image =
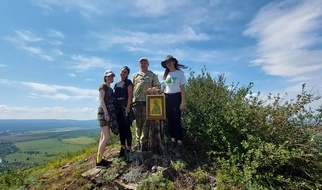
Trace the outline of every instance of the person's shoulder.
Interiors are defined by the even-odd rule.
[[[185,73],[184,72],[180,70],[176,70],[169,73],[180,75]]]
[[[138,71],[133,75],[139,75],[141,72],[142,71]]]
[[[184,72],[181,70],[177,70],[179,74],[180,73],[182,75],[184,75]]]
[[[106,84],[102,84],[99,86],[99,90],[105,88]]]
[[[132,78],[133,78],[134,81],[135,79],[135,78],[139,76],[140,75],[140,71],[139,71],[135,73]]]
[[[148,70],[147,74],[152,76],[156,76],[156,75],[152,70]]]
[[[126,79],[125,82],[126,85],[128,86],[132,84],[132,81],[130,79]]]

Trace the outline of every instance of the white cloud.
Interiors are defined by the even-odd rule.
[[[38,42],[43,40],[43,39],[39,37],[34,35],[31,31],[25,30],[16,30],[15,33],[17,34],[17,38],[21,41],[32,42]]]
[[[58,99],[64,100],[75,99],[77,100],[82,99],[97,99],[97,90],[87,89],[82,89],[70,86],[51,85],[38,83],[26,82],[21,82],[22,85],[29,87],[35,91],[30,94],[30,97],[35,98],[46,98],[55,100]]]
[[[34,55],[36,55],[48,61],[52,61],[54,60],[53,57],[49,56],[51,55],[46,55],[41,48],[32,47],[28,46],[21,46],[20,48],[27,51],[28,52]]]
[[[291,81],[297,81],[303,83],[307,83],[318,89],[322,87],[319,81],[321,81],[322,64],[322,51],[321,47],[322,41],[322,8],[322,1],[310,0],[305,1],[284,1],[270,4],[261,9],[254,19],[250,23],[248,29],[243,33],[246,35],[257,39],[257,49],[258,55],[257,59],[253,61],[253,64],[262,68],[265,73],[278,76],[289,77]]]
[[[128,50],[132,50],[136,51],[138,50],[145,51],[151,48],[160,48],[160,46],[164,47],[170,45],[184,44],[188,42],[206,41],[212,38],[207,33],[198,32],[190,27],[187,26],[176,32],[168,33],[162,33],[142,32],[119,30],[110,31],[107,33],[100,33],[92,32],[93,36],[99,39],[98,41],[101,43],[102,48],[110,48],[119,45],[124,45]],[[146,45],[149,44],[149,46]]]
[[[135,13],[138,14],[138,13],[142,16],[157,16],[164,15],[168,14],[170,9],[176,7],[176,5],[181,1],[172,1],[156,0],[152,1],[146,0],[136,0],[138,1],[133,1],[133,5],[139,10],[141,11]]]
[[[70,73],[69,76],[75,78],[77,75],[74,73]]]
[[[77,72],[83,72],[93,68],[102,68],[106,69],[107,68],[111,68],[115,67],[115,65],[109,61],[98,57],[92,56],[88,57],[83,55],[72,55],[71,58],[69,69],[72,69],[76,71]]]
[[[51,29],[49,29],[48,32],[47,36],[48,35],[49,37],[58,38],[62,38],[60,39],[65,38],[65,35],[61,32],[57,30]]]
[[[55,49],[51,51],[53,52],[52,53],[58,56],[61,56],[65,54],[60,50],[56,49]]]
[[[72,119],[83,120],[96,119],[97,110],[90,108],[82,107],[84,108],[77,108],[69,109],[62,107],[54,106],[56,107],[30,107],[26,106],[20,107],[16,107],[5,105],[0,105],[0,113],[1,111],[0,119],[5,119],[9,118],[14,119]]]
[[[43,48],[39,47],[35,47],[35,43],[36,44],[40,42],[44,42],[45,40],[42,38],[37,36],[30,31],[26,30],[17,30],[15,31],[16,35],[15,37],[5,37],[5,39],[13,43],[19,48],[26,51],[31,54],[46,60],[49,61],[53,61],[54,59],[51,55],[47,54]]]
[[[61,41],[55,40],[50,42],[48,42],[52,45],[58,46],[63,45],[63,42]]]
[[[48,12],[53,11],[56,7],[61,8],[66,12],[71,12],[75,11],[79,13],[81,15],[86,18],[90,18],[92,14],[93,15],[100,15],[104,13],[107,9],[104,8],[111,8],[107,6],[107,2],[104,0],[93,0],[89,1],[85,0],[67,0],[63,1],[57,0],[32,0],[33,4],[42,8]],[[112,3],[111,6],[113,5]]]

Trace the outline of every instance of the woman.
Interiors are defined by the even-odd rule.
[[[184,65],[179,64],[177,59],[170,55],[167,55],[165,60],[161,62],[162,67],[165,68],[163,79],[163,91],[165,95],[166,105],[166,114],[169,130],[171,141],[170,146],[169,144],[168,150],[174,152],[180,152],[183,148],[182,138],[183,136],[183,130],[181,122],[181,112],[185,106],[185,86],[187,82],[184,73],[179,68],[188,68]]]
[[[115,84],[114,89],[115,93],[114,96],[116,100],[116,107],[117,119],[119,127],[120,136],[121,148],[119,155],[120,158],[125,158],[126,160],[127,161],[131,161],[131,154],[132,136],[131,127],[133,120],[134,113],[133,112],[131,108],[131,106],[133,95],[133,86],[132,81],[128,79],[129,73],[130,73],[130,69],[126,66],[125,66],[120,70],[120,75],[121,81]]]
[[[98,118],[99,124],[101,128],[101,133],[99,142],[97,155],[96,166],[107,166],[110,164],[108,160],[103,159],[103,154],[106,146],[110,138],[110,130],[111,128],[113,133],[118,134],[118,125],[117,125],[115,109],[114,105],[113,90],[110,86],[110,84],[114,82],[114,80],[115,74],[110,70],[106,70],[104,74],[104,82],[99,88],[99,95],[100,105],[98,109]]]

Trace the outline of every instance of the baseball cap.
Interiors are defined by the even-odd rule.
[[[143,60],[147,60],[145,61],[149,62],[147,58],[145,57],[143,57],[139,59],[139,63],[140,62]]]
[[[116,75],[112,72],[114,71],[108,70],[107,70],[104,72],[104,76],[111,76],[111,75],[115,76]]]

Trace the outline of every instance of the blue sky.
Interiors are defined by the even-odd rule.
[[[142,57],[147,57],[150,62],[149,68],[161,77],[164,71],[160,64],[166,55],[171,54],[190,68],[184,71],[188,78],[190,69],[198,75],[204,67],[215,78],[220,74],[225,74],[227,83],[239,83],[246,86],[250,82],[254,83],[253,92],[260,92],[264,98],[268,93],[279,94],[289,93],[287,98],[292,98],[301,91],[302,84],[306,83],[308,92],[317,92],[322,89],[322,0],[289,0],[284,1],[258,0],[200,0],[196,1],[178,0],[130,0],[118,1],[96,0],[1,0],[0,13],[0,92],[0,119],[96,119],[96,112],[99,105],[98,96],[98,86],[102,83],[104,70],[111,69],[116,73],[115,82],[119,81],[119,73],[121,68],[126,65],[131,69],[130,77],[139,70],[138,60]]]

